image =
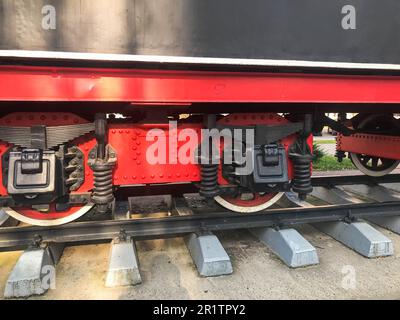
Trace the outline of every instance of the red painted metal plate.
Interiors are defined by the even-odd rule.
[[[372,156],[385,158],[389,159],[400,160],[400,137],[389,136],[369,134],[356,134],[349,136],[344,136],[340,134],[337,137],[337,149],[343,151],[355,153],[360,154],[364,154]]]
[[[198,102],[259,102],[283,102],[348,103],[400,103],[400,76],[358,76],[348,75],[269,73],[189,71],[154,70],[99,69],[79,68],[8,66],[0,66],[0,101],[121,101],[142,104],[188,104]]]
[[[130,185],[160,183],[189,182],[200,181],[200,170],[198,165],[194,163],[183,164],[178,161],[171,163],[168,141],[173,130],[169,130],[168,124],[131,124],[115,125],[111,124],[109,127],[109,144],[116,150],[118,160],[113,176],[115,185]],[[147,141],[146,136],[151,136],[150,130],[154,129],[163,130],[166,144],[167,159],[166,163],[149,164],[146,155],[149,146],[155,142],[153,140]],[[194,129],[200,138],[201,124],[192,124],[190,125],[179,125],[174,134],[179,135],[182,130],[189,129]],[[178,151],[185,143],[185,141],[177,141]]]

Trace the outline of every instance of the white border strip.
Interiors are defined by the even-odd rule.
[[[45,220],[34,219],[23,215],[9,207],[3,207],[2,210],[7,214],[15,219],[28,224],[40,226],[54,226],[68,223],[73,221],[77,219],[82,216],[93,208],[95,204],[86,204],[78,210],[72,214],[68,216],[62,218]]]
[[[253,59],[223,58],[192,57],[176,56],[141,55],[119,54],[91,53],[67,52],[45,51],[9,50],[0,50],[0,57],[15,58],[50,59],[94,61],[126,62],[174,64],[196,64],[219,65],[250,66],[288,67],[327,68],[344,69],[389,70],[400,70],[400,64],[355,63],[343,62],[330,62],[314,61],[292,60]]]

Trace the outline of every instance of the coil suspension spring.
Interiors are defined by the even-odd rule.
[[[113,185],[112,172],[117,160],[116,157],[116,153],[113,149],[107,142],[107,122],[104,114],[96,114],[95,123],[95,135],[97,144],[90,152],[89,165],[93,171],[94,183],[91,199],[94,204],[96,204],[97,211],[100,213],[106,213],[114,200]]]
[[[292,160],[294,169],[294,173],[293,184],[292,188],[294,192],[298,193],[300,200],[305,200],[307,194],[312,192],[313,188],[311,182],[311,169],[312,155],[310,154],[290,153],[289,155]]]
[[[96,161],[92,168],[94,180],[94,184],[92,196],[92,201],[96,204],[101,206],[103,205],[107,205],[114,200],[112,175],[113,166],[106,162],[101,161]]]
[[[201,167],[201,175],[200,192],[199,190],[200,195],[206,198],[212,198],[218,195],[219,194],[218,181],[218,164],[202,164]]]
[[[200,148],[200,153],[199,157],[201,170],[201,178],[199,194],[207,199],[211,200],[220,193],[218,185],[219,154],[214,146],[211,137],[207,140],[202,141]],[[206,128],[216,128],[216,115],[206,115],[204,120]]]
[[[313,189],[311,181],[311,165],[313,158],[313,156],[307,141],[308,136],[311,134],[313,125],[312,117],[310,114],[306,114],[304,118],[304,127],[297,140],[290,148],[289,156],[293,163],[294,171],[294,175],[292,188],[294,192],[298,193],[299,199],[305,201],[307,194],[311,193]]]

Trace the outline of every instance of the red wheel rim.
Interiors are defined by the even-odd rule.
[[[260,195],[259,193],[255,193],[253,199],[246,200],[242,199],[239,197],[230,197],[222,196],[223,199],[232,204],[237,206],[244,207],[253,207],[261,205],[269,201],[277,195],[279,193],[267,193]]]
[[[57,211],[54,204],[50,204],[50,210],[47,212],[41,212],[31,208],[10,208],[13,210],[31,219],[40,220],[51,220],[64,218],[69,216],[75,213],[83,207],[81,206],[73,206],[64,211]]]
[[[11,208],[5,207],[3,208],[4,212],[16,219],[23,222],[33,225],[44,226],[54,226],[64,224],[73,221],[77,219],[93,208],[93,204],[89,204],[77,206],[73,206],[63,211],[59,211],[55,210],[55,205],[51,204],[49,212],[41,212],[37,210],[30,208]]]

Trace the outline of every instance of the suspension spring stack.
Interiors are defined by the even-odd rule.
[[[98,211],[103,213],[107,211],[110,203],[112,203],[114,199],[113,188],[112,176],[113,166],[106,162],[100,161],[96,161],[91,167],[93,171],[94,180],[94,184],[92,196],[91,195],[92,202],[96,204]]]
[[[305,200],[307,194],[312,192],[313,189],[311,183],[311,167],[312,157],[310,154],[296,153],[290,153],[290,158],[292,159],[294,170],[294,175],[293,184],[292,188],[294,192],[298,193],[300,200]]]
[[[309,145],[307,144],[307,140],[312,131],[312,116],[307,114],[304,120],[304,127],[297,140],[290,148],[289,156],[293,163],[294,171],[294,175],[292,188],[294,192],[298,193],[299,199],[305,201],[307,194],[311,193],[313,189],[311,182],[311,165],[313,157]]]
[[[200,195],[206,198],[212,198],[218,195],[219,194],[218,181],[217,183],[218,175],[218,165],[212,164],[201,164],[201,175],[200,192],[199,190]]]
[[[212,139],[202,140],[202,144],[200,149],[201,153],[199,158],[200,162],[201,172],[201,178],[199,194],[209,200],[211,200],[219,194],[218,179],[219,157],[216,148],[213,148]],[[210,129],[215,127],[216,119],[215,115],[207,115],[205,119],[205,126]]]
[[[94,182],[93,191],[91,197],[91,201],[96,204],[97,212],[102,213],[107,212],[114,200],[112,174],[116,161],[116,154],[110,145],[107,144],[106,135],[107,131],[106,126],[107,125],[105,115],[101,114],[97,114],[95,121],[95,132],[97,144],[89,153],[89,164],[93,172]]]

